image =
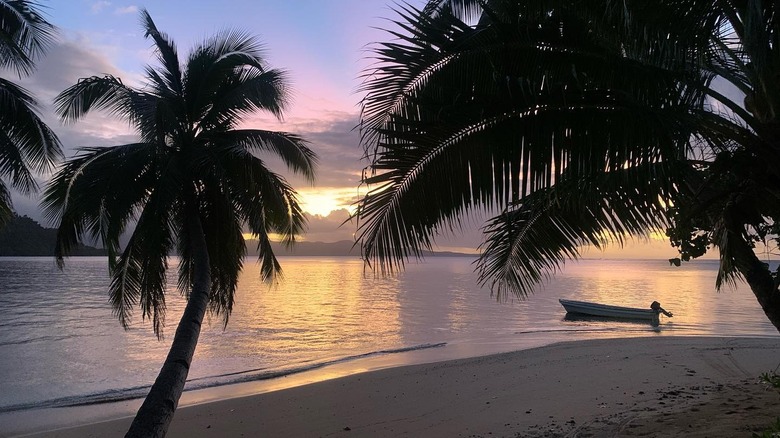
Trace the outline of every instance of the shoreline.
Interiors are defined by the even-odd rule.
[[[257,395],[269,392],[278,391],[335,379],[394,368],[451,361],[532,349],[564,341],[557,337],[542,339],[547,333],[538,333],[539,336],[529,336],[521,343],[499,343],[500,347],[493,345],[474,345],[470,343],[446,343],[426,344],[426,348],[408,347],[388,355],[382,351],[361,355],[356,358],[343,358],[305,370],[275,377],[220,384],[200,388],[184,389],[177,412],[186,407]],[[132,419],[143,401],[143,397],[65,406],[32,408],[0,413],[0,438],[28,436],[128,418]]]
[[[386,368],[333,378],[246,396],[229,387],[221,400],[184,405],[178,409],[168,436],[340,436],[564,436],[575,431],[580,436],[598,436],[617,431],[627,436],[649,430],[672,437],[677,427],[682,436],[698,436],[695,432],[707,431],[703,436],[726,436],[760,430],[772,423],[780,407],[780,393],[766,390],[758,381],[759,374],[774,370],[780,362],[780,338],[673,337],[642,337],[568,341],[536,348],[486,356]],[[132,418],[128,417],[31,435],[37,437],[122,436]]]

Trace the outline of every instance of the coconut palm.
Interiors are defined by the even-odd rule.
[[[778,131],[780,56],[776,3],[662,0],[658,2],[595,0],[512,1],[433,0],[420,10],[407,6],[399,8],[395,40],[373,47],[377,65],[366,72],[360,134],[370,162],[364,181],[371,189],[358,205],[359,235],[364,257],[378,269],[397,269],[410,257],[418,257],[439,233],[457,231],[464,216],[479,211],[490,213],[477,271],[499,296],[509,291],[522,297],[569,258],[577,258],[582,244],[602,245],[666,229],[685,260],[702,254],[708,247],[717,246],[722,261],[717,286],[741,276],[746,279],[773,324],[780,329],[780,297],[773,275],[752,250],[756,241],[771,237],[779,218]],[[726,81],[747,95],[744,108],[719,90]]]
[[[54,163],[62,154],[58,138],[39,117],[36,99],[24,88],[0,76],[0,227],[13,216],[9,189],[4,180],[10,181],[10,186],[28,196],[38,188],[33,173],[49,171]],[[36,61],[51,44],[55,29],[41,14],[39,4],[29,1],[0,0],[0,70],[15,74],[20,78],[33,72]]]
[[[83,148],[59,170],[45,190],[44,206],[48,215],[59,223],[56,247],[58,263],[82,238],[100,239],[108,253],[111,276],[110,299],[119,322],[127,328],[134,307],[153,322],[155,333],[162,334],[166,305],[166,278],[169,254],[179,252],[178,286],[188,300],[165,363],[126,436],[165,436],[185,382],[206,310],[222,316],[227,325],[245,250],[243,225],[258,237],[262,277],[272,279],[281,269],[271,249],[269,233],[278,233],[290,244],[306,223],[293,189],[281,176],[271,171],[255,153],[269,153],[282,159],[288,168],[313,181],[316,156],[301,137],[290,133],[238,128],[244,117],[262,109],[280,117],[285,106],[287,91],[284,72],[265,67],[258,41],[246,32],[225,31],[195,47],[182,65],[173,41],[158,29],[147,11],[141,13],[145,36],[153,41],[160,67],[146,67],[146,86],[136,89],[111,76],[84,78],[55,98],[56,111],[64,121],[74,122],[93,110],[104,110],[130,122],[140,137],[139,142],[109,147]],[[130,241],[120,250],[119,237],[128,230]]]

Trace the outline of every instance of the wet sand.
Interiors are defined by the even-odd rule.
[[[609,339],[570,342],[504,354],[373,371],[272,392],[179,408],[168,437],[402,437],[609,437],[615,436],[690,437],[718,437],[747,436],[766,427],[780,415],[780,393],[759,383],[759,374],[774,370],[780,363],[780,338],[653,337],[649,338]],[[99,437],[122,436],[132,419],[125,418],[33,435],[37,437]]]

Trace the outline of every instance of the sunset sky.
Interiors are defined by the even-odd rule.
[[[229,0],[220,2],[161,1],[144,3],[99,0],[50,0],[41,2],[50,21],[60,29],[59,42],[38,65],[38,72],[20,81],[40,99],[44,117],[60,136],[69,157],[78,146],[113,145],[133,141],[133,132],[125,124],[105,114],[97,113],[73,125],[64,126],[52,116],[50,104],[55,96],[80,78],[108,73],[120,77],[125,83],[141,86],[144,66],[155,62],[149,40],[144,39],[140,24],[139,9],[146,8],[162,31],[170,35],[176,43],[181,59],[185,59],[191,47],[215,33],[228,28],[245,30],[259,37],[265,46],[265,55],[269,66],[286,70],[291,83],[293,99],[282,124],[264,113],[246,120],[248,126],[287,131],[303,135],[321,158],[315,188],[291,175],[278,165],[274,169],[288,176],[300,194],[304,209],[312,215],[309,232],[304,238],[315,241],[333,241],[353,238],[355,226],[338,226],[348,218],[346,210],[357,198],[360,173],[365,164],[360,159],[362,154],[356,130],[360,96],[356,93],[361,72],[368,64],[366,45],[384,38],[384,32],[377,30],[392,24],[386,19],[394,15],[386,0],[354,0],[320,1],[314,0],[268,1]],[[37,200],[14,196],[16,211],[41,221]]]
[[[134,140],[134,134],[125,124],[102,113],[96,113],[75,124],[65,126],[53,117],[50,104],[55,96],[80,78],[108,73],[120,77],[125,83],[140,86],[144,66],[154,62],[150,41],[144,39],[139,20],[139,9],[147,8],[160,30],[173,37],[183,60],[193,45],[225,28],[243,29],[257,35],[266,47],[266,59],[271,67],[287,70],[292,83],[293,101],[282,123],[263,113],[249,119],[246,125],[297,133],[309,140],[320,158],[317,181],[314,187],[286,173],[300,194],[304,210],[311,214],[309,230],[303,239],[313,241],[336,241],[354,238],[355,224],[340,225],[348,218],[348,208],[357,198],[361,171],[366,163],[361,160],[362,151],[355,127],[358,121],[360,95],[356,93],[362,71],[370,65],[368,44],[390,38],[381,29],[392,28],[393,3],[386,0],[314,0],[264,1],[234,0],[199,2],[168,0],[145,3],[99,0],[50,0],[41,2],[50,21],[60,29],[58,43],[39,64],[36,74],[19,82],[38,96],[44,117],[60,136],[69,158],[76,147],[123,144]],[[439,240],[440,248],[474,250],[480,241],[479,224],[466,224],[471,231]],[[651,245],[642,244],[633,250],[620,252],[624,256],[651,257],[676,255],[663,238]],[[13,198],[16,210],[43,223],[36,200],[17,196]],[[588,257],[602,257],[598,251],[588,251]],[[409,4],[421,6],[424,0],[409,0]]]

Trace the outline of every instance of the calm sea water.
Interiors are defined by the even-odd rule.
[[[380,355],[400,355],[409,350],[440,349],[466,356],[517,349],[556,341],[605,337],[687,335],[779,336],[767,321],[747,286],[715,292],[714,284],[717,262],[699,261],[676,268],[663,261],[586,260],[567,265],[565,270],[527,299],[499,301],[477,285],[470,258],[432,258],[423,264],[409,265],[405,272],[387,279],[365,274],[360,259],[336,258],[282,258],[286,278],[274,288],[260,282],[257,265],[249,259],[240,280],[236,306],[226,329],[217,318],[205,324],[187,388],[197,388],[285,375],[316,367]],[[58,271],[51,258],[0,258],[0,413],[44,407],[66,406],[144,396],[166,353],[183,305],[172,279],[165,341],[158,341],[140,315],[129,330],[123,330],[113,316],[105,294],[109,282],[104,258],[69,258],[64,271]],[[569,321],[557,301],[562,297],[646,308],[655,299],[676,316],[662,319],[661,326],[605,321]]]

